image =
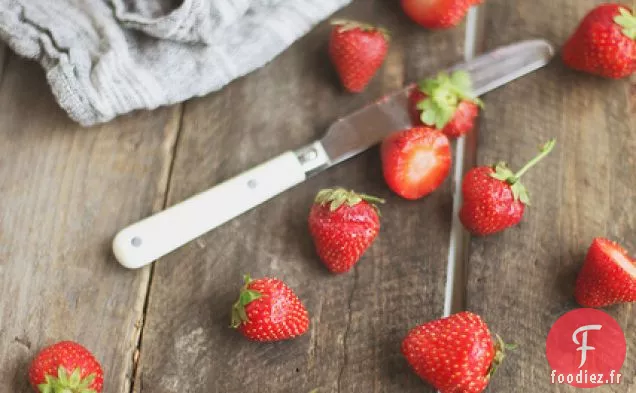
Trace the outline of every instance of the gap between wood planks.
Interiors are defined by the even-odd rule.
[[[461,182],[466,171],[475,165],[476,144],[478,129],[478,125],[473,132],[457,140],[455,152],[455,164],[452,179],[453,200],[451,232],[447,265],[447,270],[443,316],[448,316],[454,313],[466,309],[466,270],[468,262],[470,243],[470,236],[465,230],[459,220],[458,215],[462,200],[461,193]],[[485,10],[483,6],[472,7],[467,15],[465,32],[464,49],[464,57],[467,62],[484,50]]]
[[[172,177],[181,135],[184,117],[186,102],[177,105],[177,115],[178,121],[174,128],[176,131],[173,138],[167,138],[166,142],[167,146],[165,152],[168,156],[166,161],[169,162],[160,182],[164,184],[164,190],[163,195],[153,208],[153,213],[166,209],[170,195]],[[146,325],[146,320],[147,312],[154,275],[155,264],[154,262],[149,265],[149,272],[141,318],[139,325],[139,330],[135,349],[133,353],[133,360],[132,371],[130,377],[130,393],[137,391],[140,392],[144,389],[141,375],[138,375],[144,330]]]

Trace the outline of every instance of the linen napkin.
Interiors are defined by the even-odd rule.
[[[107,121],[118,115],[142,108],[151,109],[218,90],[234,79],[266,64],[314,26],[352,0],[0,0],[0,37],[18,54],[38,61],[45,70],[47,79],[60,106],[75,120],[85,126]]]

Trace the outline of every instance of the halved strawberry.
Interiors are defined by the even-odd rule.
[[[575,291],[575,297],[578,303],[586,307],[602,307],[619,303],[636,302],[636,260],[631,258],[623,248],[615,242],[602,238],[595,238],[589,249],[582,269],[577,279]]]
[[[449,174],[452,161],[449,140],[442,132],[428,127],[417,127],[396,132],[387,137],[383,142],[381,148],[381,153],[384,177],[387,184],[395,193],[407,199],[418,199],[429,194],[439,187]]]

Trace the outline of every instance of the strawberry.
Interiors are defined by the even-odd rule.
[[[307,331],[309,324],[308,313],[301,301],[287,285],[280,280],[273,278],[264,278],[253,280],[247,274],[244,278],[244,285],[241,289],[239,297],[232,308],[231,319],[231,327],[239,330],[244,336],[253,341],[266,342],[285,340],[301,335]]]
[[[70,341],[62,341],[45,348],[38,353],[30,365],[29,374],[30,383],[36,392],[47,393],[98,393],[102,391],[103,383],[103,372],[99,363],[88,349],[77,343]]]
[[[480,108],[483,104],[472,92],[472,82],[468,73],[463,71],[456,71],[450,76],[444,73],[440,73],[437,78],[425,80],[419,83],[417,87],[413,88],[409,95],[409,110],[414,124],[430,126],[440,130],[450,138],[456,138],[472,130],[474,126],[474,121]]]
[[[576,30],[563,47],[562,56],[566,65],[574,69],[609,78],[622,78],[630,75],[636,71],[636,17],[629,8],[616,4],[603,4],[593,9],[582,21]]]
[[[317,195],[309,215],[309,229],[313,239],[318,256],[329,270],[334,273],[343,273],[348,271],[356,264],[378,235],[380,228],[379,212],[376,203],[384,203],[383,199],[338,188],[321,190]]]
[[[463,204],[459,213],[460,220],[466,229],[474,235],[481,236],[492,234],[503,230],[519,223],[523,217],[525,206],[530,204],[527,189],[518,181],[526,172],[543,158],[555,147],[556,140],[551,140],[541,147],[540,153],[519,171],[514,174],[503,161],[494,166],[482,166],[471,169],[464,177],[462,185]]]
[[[402,343],[402,353],[416,373],[420,377],[442,393],[479,393],[485,389],[497,367],[501,364],[505,356],[505,350],[514,348],[514,346],[505,344],[500,337],[494,343],[486,323],[477,315],[470,312],[461,312],[448,317],[426,323],[416,327],[410,331]]]
[[[415,200],[431,193],[441,185],[449,174],[452,160],[449,140],[444,134],[437,130],[427,127],[417,127],[400,131],[390,134],[382,143],[381,153],[384,177],[387,184],[395,193],[407,199]]]
[[[578,303],[585,307],[603,307],[619,303],[636,302],[636,260],[631,258],[623,248],[615,242],[602,238],[595,238],[589,249],[583,267],[578,276],[575,289],[575,297]]]
[[[471,6],[481,4],[484,0],[401,0],[401,4],[404,11],[413,21],[429,29],[442,29],[454,27],[460,23],[464,18]]]
[[[356,93],[363,91],[383,63],[388,51],[389,43],[389,35],[385,29],[357,22],[337,20],[332,22],[333,28],[329,44],[329,54],[343,85],[347,91]]]

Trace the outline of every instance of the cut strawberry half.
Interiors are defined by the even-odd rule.
[[[636,260],[630,258],[626,250],[615,242],[602,238],[596,238],[588,250],[584,265],[577,279],[575,291],[575,296],[578,303],[587,307],[602,307],[619,303],[636,302]]]
[[[636,279],[636,260],[632,259],[628,256],[626,251],[619,246],[617,248],[613,246],[617,246],[615,243],[608,243],[608,241],[602,241],[601,246],[608,255],[613,260],[628,274],[634,279]]]
[[[381,149],[384,176],[387,184],[395,193],[407,199],[417,199],[429,194],[439,187],[449,174],[452,161],[449,140],[444,134],[437,130],[426,127],[418,127],[401,131],[391,135],[384,140]]]

